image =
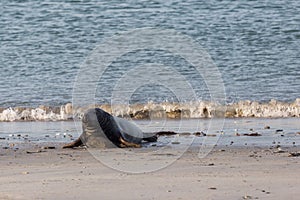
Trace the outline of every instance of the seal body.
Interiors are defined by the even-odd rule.
[[[138,127],[126,120],[113,116],[101,109],[97,108],[93,109],[90,109],[85,112],[82,121],[83,134],[80,137],[82,141],[86,146],[91,147],[113,147],[113,145],[120,147],[124,147],[136,144],[140,144],[143,138],[143,133]]]
[[[83,144],[88,147],[97,148],[121,147],[141,147],[142,140],[149,142],[153,142],[157,141],[157,136],[152,134],[145,137],[141,129],[132,123],[128,121],[121,118],[115,117],[101,109],[97,108],[93,109],[90,109],[85,112],[82,119],[82,126],[83,132],[79,138],[73,142],[65,145],[63,148],[70,148],[77,147]]]

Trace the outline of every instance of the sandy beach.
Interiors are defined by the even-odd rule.
[[[300,182],[300,170],[299,165],[300,157],[290,156],[290,152],[296,152],[300,150],[298,146],[284,148],[280,151],[275,147],[249,147],[217,146],[203,159],[198,158],[198,148],[194,147],[189,148],[186,153],[171,165],[163,169],[149,173],[135,174],[121,172],[105,166],[91,155],[89,151],[84,148],[72,149],[61,149],[62,143],[44,143],[36,145],[29,145],[16,151],[11,148],[1,149],[0,158],[1,169],[0,174],[0,199],[132,199],[241,199],[298,199],[300,194],[299,186]],[[118,159],[122,160],[122,154],[115,153],[115,149],[109,149],[108,153]],[[165,156],[173,156],[160,154],[162,162]],[[44,149],[49,145],[56,149]]]

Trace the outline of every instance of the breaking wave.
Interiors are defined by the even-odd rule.
[[[184,119],[195,118],[202,118],[225,117],[229,118],[240,117],[276,118],[283,117],[300,117],[300,98],[297,98],[295,101],[290,103],[273,100],[267,103],[262,103],[254,101],[242,101],[226,105],[220,105],[216,103],[203,101],[199,102],[177,103],[171,103],[167,102],[163,103],[156,103],[150,102],[145,104],[123,105],[113,105],[113,106],[106,104],[93,106],[82,108],[74,108],[71,103],[55,107],[47,106],[42,105],[36,108],[24,107],[18,107],[0,108],[0,122],[21,121],[54,121],[71,120],[74,118],[80,117],[86,109],[93,107],[98,107],[116,116],[135,119],[151,119],[155,118],[160,119],[166,118],[175,119],[186,118]]]

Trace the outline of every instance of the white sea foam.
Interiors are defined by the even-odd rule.
[[[175,119],[184,118],[188,119],[193,118],[231,117],[248,117],[267,118],[290,117],[300,117],[300,98],[297,98],[295,101],[290,103],[273,100],[267,103],[261,103],[253,101],[242,101],[228,105],[222,105],[212,102],[205,102],[171,103],[167,102],[161,103],[156,103],[150,102],[145,104],[123,105],[113,105],[113,106],[105,104],[96,106],[116,116],[120,117],[138,119],[163,118],[171,118]],[[36,108],[25,108],[21,107],[9,108],[0,108],[0,121],[51,121],[70,120],[75,116],[79,118],[88,107],[84,108],[72,108],[72,106],[69,102],[68,104],[57,107],[40,106]]]
[[[26,108],[22,107],[8,108],[1,108],[2,112],[0,114],[0,121],[52,121],[67,120],[72,119],[72,111],[70,108],[71,104],[67,104],[59,107],[54,107],[40,106],[36,108]]]

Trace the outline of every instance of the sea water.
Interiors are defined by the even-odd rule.
[[[97,46],[112,37],[126,31],[149,27],[166,30],[174,30],[191,38],[210,55],[221,74],[221,78],[224,83],[227,103],[237,102],[244,100],[267,102],[273,99],[285,102],[291,102],[300,97],[300,4],[298,0],[292,0],[287,2],[278,0],[246,1],[219,1],[215,0],[209,1],[190,0],[186,1],[96,1],[92,0],[86,1],[67,0],[59,1],[37,0],[12,1],[4,0],[0,2],[0,107],[6,108],[18,106],[35,108],[40,105],[53,106],[60,106],[72,101],[72,93],[78,71],[86,59]],[[195,93],[197,100],[210,100],[210,93],[205,84],[205,78],[195,74],[190,65],[180,58],[165,52],[144,50],[132,52],[117,58],[108,68],[104,76],[99,75],[99,80],[94,83],[98,87],[95,96],[95,103],[109,103],[112,95],[113,85],[133,66],[138,64],[161,63],[173,67],[181,74],[185,74]],[[176,102],[176,96],[169,89],[154,83],[147,85],[147,80],[143,80],[146,84],[135,91],[131,98],[130,103],[164,102]],[[135,77],[137,82],[140,77]]]
[[[184,1],[102,1],[90,0],[86,1],[74,0],[51,1],[45,0],[1,0],[0,5],[0,112],[1,124],[1,137],[11,141],[27,135],[34,140],[71,140],[69,134],[79,134],[72,121],[48,122],[72,119],[71,113],[66,108],[72,100],[74,87],[79,70],[95,48],[112,37],[126,31],[136,30],[147,27],[165,30],[172,30],[189,37],[209,54],[220,73],[225,88],[226,102],[232,112],[228,117],[299,117],[300,77],[300,4],[298,0],[292,0],[287,2],[278,0],[246,1],[215,0],[209,1],[188,0]],[[107,67],[105,74],[99,74],[99,79],[93,83],[98,87],[95,93],[95,103],[104,106],[110,104],[114,86],[133,66],[160,63],[174,68],[179,74],[183,74],[195,92],[196,97],[193,102],[179,102],[171,90],[156,83],[149,84],[145,79],[139,80],[141,76],[135,76],[133,81],[146,83],[133,92],[129,103],[134,104],[133,108],[117,110],[119,116],[131,117],[132,113],[137,116],[145,110],[155,118],[168,115],[187,113],[186,118],[208,118],[214,113],[210,93],[205,82],[205,78],[196,74],[191,65],[180,57],[160,50],[145,49],[129,52],[119,57]],[[274,130],[288,124],[284,131],[294,139],[299,128],[297,118],[291,119],[274,119],[276,129],[260,131],[265,135],[269,135],[283,140],[288,137],[275,134]],[[223,130],[228,141],[239,137],[231,136],[237,127],[233,119],[225,119],[230,121],[228,128]],[[198,121],[191,119],[188,123],[191,129],[186,131],[194,132]],[[254,129],[261,129],[262,125],[255,125],[260,119],[252,119]],[[205,131],[207,119],[204,119],[199,129]],[[242,133],[248,133],[247,123],[243,123]],[[163,76],[164,70],[157,69],[157,73]],[[175,128],[171,125],[165,129],[173,130]],[[9,122],[22,120],[32,122]],[[146,112],[146,117],[149,123],[149,117]],[[291,146],[291,141],[285,141]],[[174,82],[174,86],[181,86]]]

